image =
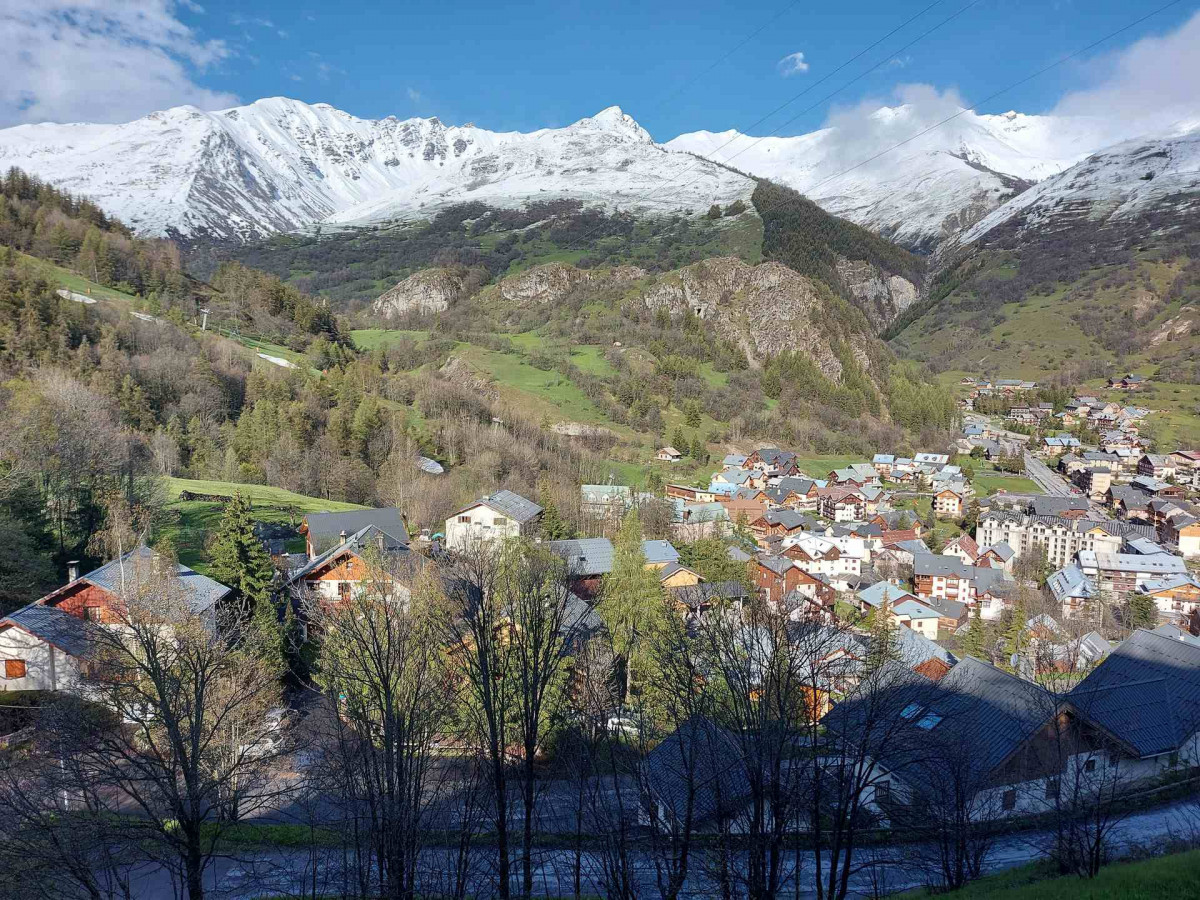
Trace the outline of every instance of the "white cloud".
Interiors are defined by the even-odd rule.
[[[231,55],[231,49],[222,41],[205,39],[178,20],[175,0],[0,0],[0,126],[38,121],[126,121],[155,110],[185,103],[211,109],[234,105],[238,99],[234,94],[208,89],[196,83],[196,75]]]
[[[892,58],[887,64],[887,68],[906,68],[911,63],[912,59],[910,55],[904,55],[906,56]]]
[[[191,12],[197,14],[205,14],[206,10],[204,6],[191,0],[179,0],[179,5]]]
[[[1103,125],[1107,139],[1113,142],[1166,128],[1187,118],[1195,118],[1200,112],[1200,11],[1170,33],[1145,37],[1124,48],[1090,60],[1081,67],[1090,86],[1065,94],[1052,110],[1053,114],[1093,117]]]
[[[783,57],[777,64],[777,68],[781,75],[785,77],[800,73],[806,73],[809,69],[809,65],[805,60],[805,54],[802,52],[796,52]]]
[[[416,103],[421,101],[422,97],[422,93],[410,86],[406,88],[406,93],[410,101]]]

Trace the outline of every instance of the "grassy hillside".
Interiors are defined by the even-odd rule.
[[[166,509],[168,522],[162,533],[174,544],[182,563],[202,572],[206,571],[207,558],[204,543],[221,518],[224,506],[222,502],[207,500],[180,500],[182,492],[207,495],[231,496],[238,492],[251,502],[255,521],[297,526],[305,513],[348,510],[364,508],[355,504],[319,499],[264,485],[251,485],[226,482],[165,477],[163,485],[169,499]],[[297,552],[303,550],[303,540],[288,548]]]
[[[378,226],[309,235],[281,235],[254,245],[200,249],[189,261],[189,268],[202,277],[212,273],[221,260],[235,259],[272,273],[305,291],[335,300],[343,310],[360,308],[416,270],[436,266],[462,266],[477,270],[479,282],[516,273],[535,265],[555,261],[584,265],[631,263],[653,271],[666,270],[714,256],[738,256],[752,263],[761,259],[762,221],[752,212],[716,219],[676,217],[636,220],[625,214],[583,209],[579,201],[564,200],[532,204],[524,210],[498,210],[476,202],[447,209],[428,222],[401,226]]]
[[[1084,880],[1075,876],[1047,877],[1045,865],[1026,866],[986,877],[946,896],[968,900],[1062,900],[1066,898],[1080,898],[1084,900],[1188,900],[1197,896],[1197,868],[1200,864],[1200,851],[1191,851],[1139,862],[1112,864],[1103,869],[1095,879]],[[929,896],[927,891],[909,891],[902,896],[908,898]]]

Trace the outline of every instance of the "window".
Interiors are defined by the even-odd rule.
[[[878,783],[875,787],[875,798],[876,802],[880,802],[887,803],[890,799],[890,782],[883,781]]]
[[[1096,759],[1089,759],[1085,762],[1084,769],[1085,772],[1094,772],[1096,768]]]
[[[103,611],[101,607],[97,606],[86,606],[84,609],[84,617],[88,622],[98,623],[102,622],[102,617]]]
[[[901,716],[906,719],[912,719],[920,711],[920,705],[917,703],[909,703],[901,712]]]
[[[351,583],[347,581],[340,581],[338,584],[338,596],[340,601],[347,601],[350,599]]]
[[[6,679],[17,679],[26,677],[26,661],[22,659],[7,659],[4,664]]]
[[[1002,808],[1007,811],[1010,811],[1014,809],[1016,804],[1016,790],[1014,789],[1005,790],[1002,796]]]
[[[1045,799],[1057,799],[1059,795],[1059,779],[1056,777],[1047,780],[1045,790]]]
[[[940,715],[930,712],[925,715],[917,722],[917,726],[925,730],[931,730],[943,719]]]
[[[460,523],[470,523],[471,519],[470,515],[459,515],[457,521]]]

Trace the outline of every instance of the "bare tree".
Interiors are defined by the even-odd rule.
[[[355,897],[407,898],[416,893],[417,861],[423,847],[428,813],[434,794],[434,742],[453,712],[450,676],[439,648],[434,615],[440,595],[431,573],[420,575],[412,593],[396,591],[396,580],[408,580],[412,573],[396,571],[403,564],[376,560],[358,592],[336,604],[313,609],[323,641],[319,680],[327,701],[325,766],[345,815],[343,829],[355,869]]]
[[[134,570],[125,575],[120,607],[109,613],[117,620],[95,630],[93,674],[85,686],[89,697],[115,714],[120,724],[77,736],[92,779],[110,793],[120,807],[132,806],[167,866],[182,881],[190,900],[204,898],[203,873],[217,852],[221,834],[231,822],[230,812],[247,813],[263,807],[275,797],[270,765],[281,751],[277,730],[265,714],[279,702],[279,674],[277,660],[236,631],[219,628],[211,611],[199,612],[190,605],[192,598],[175,577],[131,560],[122,564]]]

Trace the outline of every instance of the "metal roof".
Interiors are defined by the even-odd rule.
[[[85,657],[90,651],[94,637],[95,626],[58,608],[34,602],[12,613],[0,621],[0,629],[10,623],[26,631],[45,642],[51,644],[72,657]]]
[[[583,539],[549,541],[548,546],[555,553],[564,558],[571,573],[578,576],[604,575],[612,571],[614,559],[614,547],[608,538],[587,538]]]
[[[663,540],[644,540],[642,546],[647,562],[652,564],[672,562],[679,560],[679,553],[669,541]]]
[[[385,508],[330,512],[309,513],[305,518],[309,539],[315,553],[320,554],[339,541],[343,530],[348,536],[358,532],[368,526],[374,526],[397,541],[407,543],[408,537],[407,530],[398,508]]]
[[[126,591],[135,591],[140,587],[142,579],[152,573],[153,567],[164,558],[144,545],[82,576],[79,580],[89,582],[119,596]],[[174,567],[177,585],[185,594],[189,609],[196,614],[206,611],[232,592],[231,588],[197,572],[184,565],[176,563]]]
[[[500,490],[464,507],[460,513],[480,505],[484,505],[511,518],[515,521],[522,524],[535,518],[542,513],[543,508],[520,495],[508,490]]]

